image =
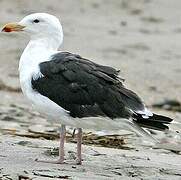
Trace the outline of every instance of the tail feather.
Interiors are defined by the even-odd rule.
[[[173,119],[170,118],[165,116],[154,114],[152,115],[154,116],[149,116],[148,118],[144,118],[141,114],[134,114],[133,117],[133,121],[143,127],[144,127],[157,130],[163,131],[169,129],[168,124],[170,124]]]
[[[174,120],[166,116],[161,115],[153,114],[154,115],[150,117],[150,120],[161,122],[165,124],[170,124],[172,120],[173,121]]]

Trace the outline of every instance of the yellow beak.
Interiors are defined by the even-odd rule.
[[[22,31],[24,31],[22,30],[26,27],[24,26],[23,26],[17,23],[9,23],[7,24],[3,27],[2,32],[11,32],[16,31],[14,32]]]

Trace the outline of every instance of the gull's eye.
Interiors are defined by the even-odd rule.
[[[38,23],[41,22],[37,19],[33,20],[34,23]]]

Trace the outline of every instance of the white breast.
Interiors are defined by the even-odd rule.
[[[36,45],[34,42],[30,41],[30,42],[24,51],[21,57],[19,65],[20,84],[23,93],[26,97],[36,109],[37,110],[41,113],[45,115],[49,118],[54,121],[58,121],[58,122],[65,123],[64,120],[67,123],[68,116],[69,112],[59,106],[48,98],[44,96],[32,89],[32,85],[31,82],[32,78],[35,79],[39,78],[39,77],[43,76],[40,71],[39,66],[40,63],[45,61],[49,61],[49,57],[53,54],[55,53],[55,51],[44,49],[45,48],[36,42]]]

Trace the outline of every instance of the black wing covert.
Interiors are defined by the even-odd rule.
[[[142,110],[144,106],[139,97],[133,92],[129,90],[124,87],[121,80],[118,76],[119,71],[118,71],[111,67],[99,65],[89,60],[83,58],[78,55],[67,52],[61,52],[51,56],[52,60],[47,62],[40,63],[40,72],[44,75],[35,80],[32,77],[32,88],[48,98],[53,101],[60,106],[69,111],[71,116],[80,118],[85,117],[107,116],[111,118],[124,117],[129,117],[130,113],[128,109],[135,110]]]

